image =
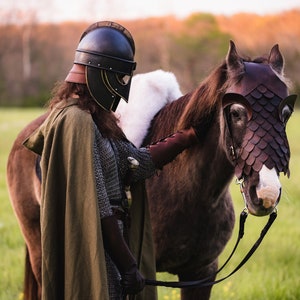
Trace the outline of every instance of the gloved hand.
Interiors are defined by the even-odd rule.
[[[123,294],[127,295],[131,295],[139,293],[144,288],[145,284],[145,280],[141,273],[139,271],[137,267],[137,265],[133,265],[130,269],[122,274],[121,284],[123,288]]]
[[[183,130],[178,131],[175,133],[148,146],[149,151],[155,166],[159,169],[162,169],[163,166],[172,161],[176,158],[176,156],[186,149],[193,145],[198,143],[198,141],[194,128],[191,128]]]
[[[143,277],[138,270],[136,260],[132,254],[119,228],[117,220],[115,216],[110,216],[101,219],[104,246],[107,252],[115,264],[119,271],[121,275],[121,284],[123,288],[123,295],[130,294],[136,294],[141,291],[144,287],[145,281]]]

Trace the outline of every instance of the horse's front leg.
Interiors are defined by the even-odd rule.
[[[211,274],[215,274],[215,273],[217,269],[217,260],[206,267],[204,269],[202,266],[200,270],[196,269],[190,269],[189,271],[178,274],[178,276],[180,281],[191,281],[198,280],[209,277]],[[212,286],[209,286],[205,287],[185,288],[181,289],[181,300],[206,300],[210,299],[210,297]],[[211,277],[210,281],[214,281],[216,276],[215,275]]]

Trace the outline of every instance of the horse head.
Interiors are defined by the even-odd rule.
[[[286,131],[286,124],[293,111],[296,95],[288,95],[288,89],[283,77],[284,61],[277,44],[271,49],[268,59],[259,59],[252,61],[246,61],[239,56],[234,43],[230,41],[230,47],[226,58],[227,74],[230,83],[227,87],[222,101],[225,124],[227,153],[229,159],[233,162],[237,178],[243,180],[243,190],[247,208],[252,215],[263,216],[272,212],[280,201],[281,187],[278,175],[282,172],[289,177],[289,167],[290,151]]]

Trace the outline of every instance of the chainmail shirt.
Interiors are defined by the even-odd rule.
[[[129,169],[129,165],[127,158],[130,156],[138,160],[139,166],[136,171],[132,173],[131,180],[133,182],[145,179],[151,176],[155,173],[155,168],[148,149],[144,148],[137,149],[131,142],[111,140],[103,137],[95,124],[95,137],[93,149],[95,177],[98,204],[101,219],[113,215],[112,204],[111,205],[112,200],[122,199],[124,196],[124,183]],[[107,274],[110,299],[122,299],[122,291],[120,283],[121,275],[106,251],[105,255],[106,257]],[[120,230],[123,231],[123,223],[119,221]],[[118,209],[122,209],[120,206]]]

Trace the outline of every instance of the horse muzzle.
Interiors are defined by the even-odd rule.
[[[245,181],[244,189],[246,206],[251,214],[257,216],[264,216],[272,213],[278,204],[280,200],[281,196],[281,186],[277,172],[274,168],[270,170],[266,167],[264,165],[262,169],[258,174],[257,179],[251,178]]]
[[[275,193],[273,192],[270,193],[268,190],[267,195],[262,196],[258,195],[253,197],[252,196],[250,201],[249,199],[246,203],[247,208],[250,214],[257,216],[265,216],[271,214],[276,208],[280,200],[280,195],[281,190],[279,191],[279,195],[276,199],[275,197]]]

